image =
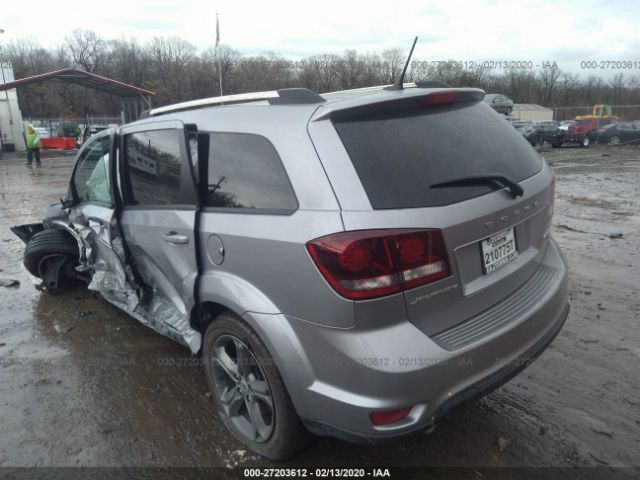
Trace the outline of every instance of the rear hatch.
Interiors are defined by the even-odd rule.
[[[333,105],[333,111],[319,114],[310,124],[309,131],[341,205],[345,230],[390,229],[441,229],[451,273],[445,278],[403,291],[407,318],[428,335],[437,334],[474,316],[505,299],[530,279],[541,261],[548,234],[553,192],[553,174],[539,155],[518,132],[499,115],[481,101],[482,96],[469,89],[448,97],[442,91],[415,90],[393,94],[370,95],[359,104]],[[516,182],[524,191],[518,197],[501,182],[481,182],[433,187],[440,184],[477,175],[502,175]],[[330,142],[338,142],[340,147],[328,148]],[[368,302],[384,302],[383,298]],[[359,183],[349,185],[354,178]]]

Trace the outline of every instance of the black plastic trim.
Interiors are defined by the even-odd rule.
[[[326,102],[326,99],[325,99],[316,93],[306,88],[287,88],[278,90],[279,97],[270,99],[268,100],[269,104],[274,105],[313,104]]]

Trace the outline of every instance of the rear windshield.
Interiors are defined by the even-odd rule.
[[[519,182],[540,171],[542,164],[541,158],[522,135],[484,103],[474,103],[421,110],[417,112],[385,113],[334,121],[335,127],[351,159],[374,209],[395,209],[447,205],[489,193],[496,188],[480,185],[430,189],[432,185],[477,174],[503,174]]]

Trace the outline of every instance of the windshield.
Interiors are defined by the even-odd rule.
[[[419,110],[375,114],[342,121],[334,121],[335,127],[351,159],[374,209],[425,207],[451,204],[491,192],[493,188],[484,185],[436,189],[428,188],[432,185],[471,175],[482,174],[504,174],[518,183],[540,171],[542,162],[538,154],[518,132],[483,102]]]

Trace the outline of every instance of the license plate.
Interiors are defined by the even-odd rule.
[[[510,228],[481,241],[481,247],[483,259],[483,270],[486,275],[500,268],[517,257],[518,253],[516,247],[514,228]]]

